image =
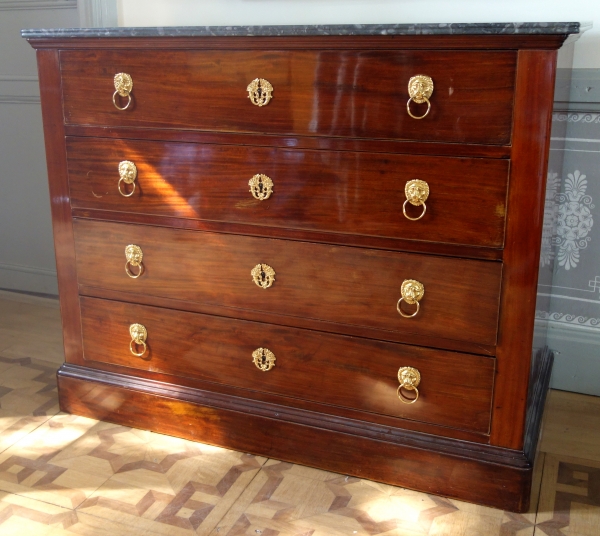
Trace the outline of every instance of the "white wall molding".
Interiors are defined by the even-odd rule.
[[[5,10],[28,10],[51,9],[77,9],[77,0],[20,0],[16,1],[10,0],[0,0],[0,11]]]
[[[13,75],[0,75],[0,104],[40,104],[40,99],[38,79],[36,76]]]
[[[40,97],[31,96],[23,95],[0,95],[0,104],[33,104],[40,105]]]
[[[551,383],[551,388],[600,396],[600,360],[598,356],[600,352],[600,328],[587,325],[574,324],[557,321],[536,319],[536,325],[543,330],[547,327],[547,344],[555,352],[555,357]]]
[[[77,6],[79,11],[80,27],[114,27],[118,26],[118,21],[117,0],[77,0]]]
[[[26,290],[32,292],[37,292],[47,294],[58,294],[57,271],[44,268],[26,266],[4,263],[0,263],[0,288],[15,290]]]

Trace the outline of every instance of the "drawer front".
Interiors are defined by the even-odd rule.
[[[492,345],[496,343],[501,273],[501,264],[497,262],[469,260],[271,239],[82,220],[74,220],[78,282],[85,285],[285,315],[429,336]],[[415,318],[404,318],[396,311],[403,281],[415,279],[424,285],[425,293]],[[132,244],[142,248],[144,272],[138,279],[131,279],[125,272],[125,247]],[[251,271],[260,263],[274,268],[275,280],[271,287],[263,288],[254,283]],[[402,304],[404,312],[410,314],[416,310],[416,305]]]
[[[488,433],[495,359],[297,329],[83,297],[81,301],[84,353],[85,359],[143,370],[201,379],[251,390],[264,392],[484,433]],[[398,399],[398,368],[407,366],[416,368],[421,376],[418,401],[406,405]],[[129,327],[136,322],[147,329],[147,349],[142,357],[134,356],[130,349],[131,337]],[[268,348],[275,356],[275,366],[267,372],[259,370],[253,362],[252,353],[259,348]],[[141,354],[143,347],[134,345],[134,351]]]
[[[510,144],[516,57],[515,51],[451,51],[429,50],[405,51],[310,51],[120,50],[108,51],[61,50],[61,64],[65,120],[67,124],[184,128],[214,131],[420,140],[496,144]],[[413,119],[407,113],[408,81],[416,75],[428,75],[434,83],[430,112],[424,120]],[[132,102],[126,111],[118,111],[113,104],[114,74],[128,73],[133,79]],[[264,106],[252,105],[246,86],[257,77],[267,80],[273,86],[272,99]],[[428,105],[411,103],[413,115],[425,114]]]
[[[354,152],[311,151],[268,147],[236,146],[86,138],[69,138],[67,142],[71,205],[77,208],[110,210],[277,227],[493,247],[503,247],[506,193],[509,163],[505,160],[435,157]],[[403,205],[409,218],[417,218],[423,211],[423,206],[414,206],[407,202],[405,191],[406,181],[425,179],[429,187],[425,216],[414,222],[403,215]],[[138,172],[132,197],[124,197],[119,191],[119,161],[133,161]],[[257,199],[250,193],[249,180],[257,174],[264,174],[273,181],[272,191],[267,199]],[[132,186],[122,185],[124,193],[130,193]]]

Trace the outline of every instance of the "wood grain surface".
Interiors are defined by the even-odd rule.
[[[179,51],[159,50],[68,50],[60,52],[61,61],[65,122],[69,124],[181,128],[224,132],[291,133],[322,136],[464,142],[503,145],[510,143],[516,54],[512,51],[403,51],[363,50],[277,51],[260,52],[249,50],[226,51],[198,50]],[[431,111],[424,120],[413,119],[407,114],[408,80],[418,74],[430,76],[434,82]],[[133,78],[132,105],[125,111],[118,111],[112,103],[114,74],[125,72]],[[262,107],[252,105],[245,87],[256,78],[267,79],[274,88],[272,101]],[[413,103],[413,115],[423,115],[427,108]]]
[[[44,136],[55,252],[65,354],[65,359],[71,363],[82,363],[81,323],[75,257],[75,253],[69,191],[64,130],[62,115],[59,61],[59,53],[55,50],[37,50],[37,59],[41,101],[41,107],[44,129]]]
[[[495,359],[471,355],[375,341],[191,313],[83,297],[81,301],[85,360],[117,364],[126,367],[181,376],[193,377],[255,391],[267,392],[398,417],[485,433],[489,431],[491,398]],[[403,403],[397,398],[398,368],[406,366],[417,368],[421,375],[418,401],[412,405]],[[131,353],[129,326],[138,322],[148,329],[147,351],[139,358]],[[267,348],[276,355],[275,367],[266,372],[259,370],[253,362],[252,353],[259,348]],[[412,397],[415,392],[405,391],[407,397]]]
[[[489,247],[499,248],[503,245],[505,205],[509,164],[508,160],[434,157],[376,153],[317,151],[278,148],[82,138],[68,138],[67,147],[71,203],[74,208],[98,209],[274,227]],[[406,202],[405,184],[412,179],[426,180],[430,189],[425,216],[418,221],[412,221],[403,216],[403,206]],[[130,197],[123,197],[118,190],[118,163],[123,160],[134,161],[138,172],[135,193]],[[266,200],[254,199],[247,183],[256,174],[265,174],[274,181],[273,192]],[[424,209],[407,203],[406,212],[411,217],[418,217]]]
[[[502,267],[500,263],[344,247],[231,235],[175,230],[156,227],[76,220],[74,224],[78,275],[79,284],[151,295],[196,301],[255,311],[259,321],[261,311],[296,317],[308,318],[429,336],[433,338],[463,340],[493,345],[496,340],[500,286]],[[420,312],[413,318],[402,318],[396,309],[402,283],[407,279],[416,279],[425,286],[425,295],[420,304]],[[125,247],[130,244],[140,246],[144,254],[144,274],[135,281],[125,274]],[[254,283],[250,272],[257,264],[267,264],[275,270],[275,283],[265,290]],[[404,304],[405,312],[412,313],[417,307]]]
[[[518,93],[515,106],[513,158],[509,186],[506,244],[504,253],[505,267],[503,272],[500,327],[497,353],[498,359],[497,383],[494,395],[495,411],[492,428],[492,440],[494,444],[509,448],[523,448],[528,389],[530,375],[540,253],[544,212],[544,199],[554,90],[556,51],[520,51],[517,81]],[[528,95],[535,91],[537,98],[532,102]]]

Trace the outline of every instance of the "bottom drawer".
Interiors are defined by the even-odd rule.
[[[86,360],[210,381],[237,387],[322,403],[483,433],[489,430],[495,360],[491,358],[279,326],[92,298],[81,297],[84,356]],[[412,367],[420,371],[419,396],[415,403],[405,404],[397,397],[399,367]],[[253,361],[253,352],[259,348],[269,349],[275,356],[274,366],[266,372],[259,369]],[[142,324],[147,330],[146,346],[131,343],[130,325]],[[414,396],[414,391],[402,389],[406,397]],[[132,350],[139,353],[144,355],[134,356]]]

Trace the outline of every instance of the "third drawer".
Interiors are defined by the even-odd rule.
[[[302,242],[76,219],[74,224],[78,278],[79,284],[144,295],[190,301],[256,312],[258,320],[261,312],[333,323],[326,331],[335,331],[335,323],[397,332],[435,339],[450,339],[486,345],[496,344],[502,266],[500,262],[483,261]],[[397,309],[402,284],[407,280],[416,280],[424,286],[424,294],[419,304],[400,303],[405,315],[418,311],[414,318],[401,317]],[[143,274],[135,280],[125,272],[126,257],[125,250],[128,245],[139,246],[143,255]],[[269,288],[259,286],[250,272],[259,265],[258,283],[267,281],[264,264],[274,270],[274,280]],[[135,276],[138,269],[130,267]]]

